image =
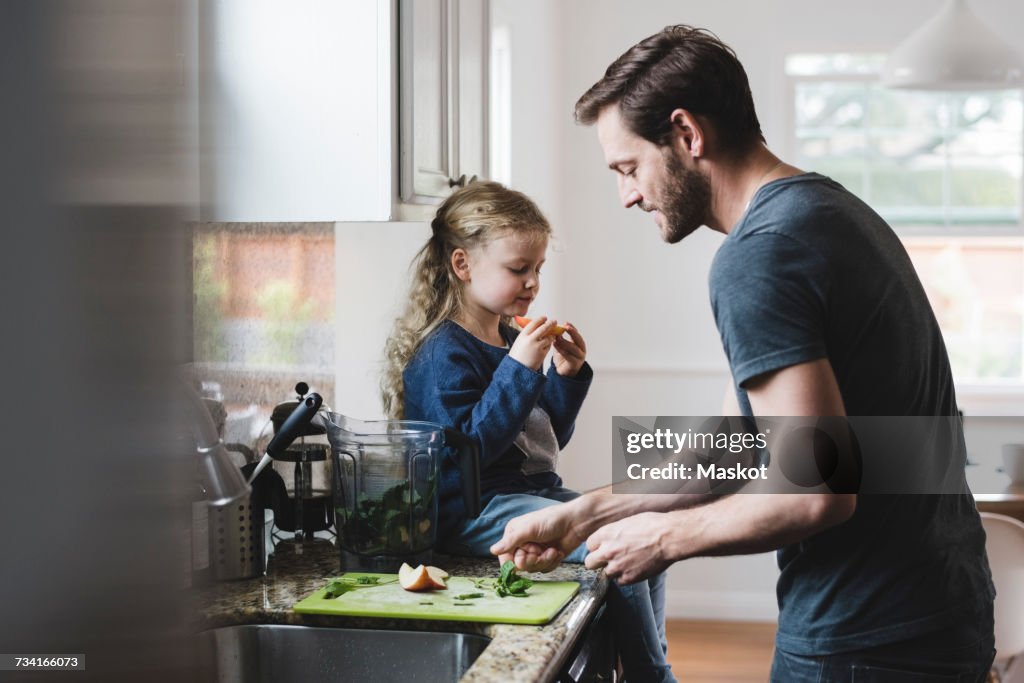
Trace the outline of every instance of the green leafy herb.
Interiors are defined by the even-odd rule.
[[[396,582],[397,579],[389,581],[381,582],[380,577],[364,576],[352,578],[342,577],[333,579],[327,584],[325,593],[323,597],[326,599],[335,599],[352,590],[363,588],[370,588]]]
[[[356,578],[356,583],[364,585],[370,584],[374,585],[380,583],[380,577],[368,576],[363,576]]]
[[[454,600],[465,600],[476,599],[485,597],[485,593],[476,593],[461,594],[454,597]]]
[[[514,562],[508,561],[502,565],[498,579],[473,579],[474,588],[485,590],[494,590],[499,597],[528,597],[528,590],[535,583],[531,580],[517,575]]]
[[[420,605],[433,605],[434,603],[429,601],[426,601],[418,603]]]
[[[527,597],[527,591],[535,584],[532,580],[520,577],[517,575],[514,563],[511,561],[506,561],[502,566],[500,572],[499,577],[494,584],[494,589],[498,596],[503,598],[507,596],[518,597]]]
[[[339,579],[335,579],[328,583],[324,597],[327,599],[333,599],[341,596],[354,588],[352,583]]]

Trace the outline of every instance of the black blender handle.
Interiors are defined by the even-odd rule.
[[[445,443],[455,448],[458,452],[458,459],[462,485],[462,491],[467,517],[474,518],[479,516],[481,509],[480,500],[481,496],[479,470],[479,447],[476,441],[463,433],[451,428],[444,428]]]
[[[267,446],[266,453],[272,457],[276,457],[290,445],[301,431],[319,411],[323,401],[322,397],[316,393],[310,393],[302,399],[280,428]]]

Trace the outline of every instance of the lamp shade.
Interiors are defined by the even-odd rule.
[[[905,39],[890,55],[882,70],[882,84],[888,87],[927,90],[970,90],[1014,88],[1020,86],[1023,68],[1020,56],[977,18],[967,5],[966,0],[949,0],[939,13]]]

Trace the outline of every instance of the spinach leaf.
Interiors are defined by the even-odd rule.
[[[532,580],[521,577],[516,573],[515,564],[511,561],[507,561],[502,565],[499,576],[493,587],[498,596],[503,598],[507,596],[520,597],[526,597],[528,589],[533,586],[534,582]]]
[[[326,599],[334,599],[352,590],[363,588],[370,588],[396,582],[397,578],[390,581],[381,582],[380,577],[366,576],[353,578],[343,577],[333,579],[327,584],[325,593],[323,597]]]
[[[335,579],[328,584],[324,598],[329,599],[334,599],[353,589],[354,587],[351,583],[340,579]]]

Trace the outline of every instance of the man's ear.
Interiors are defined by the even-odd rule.
[[[705,151],[706,136],[703,124],[689,111],[678,107],[670,114],[673,130],[673,144],[679,151],[696,159],[704,155]]]
[[[456,248],[451,255],[451,265],[456,276],[462,282],[470,282],[470,266],[468,253],[463,248]]]

